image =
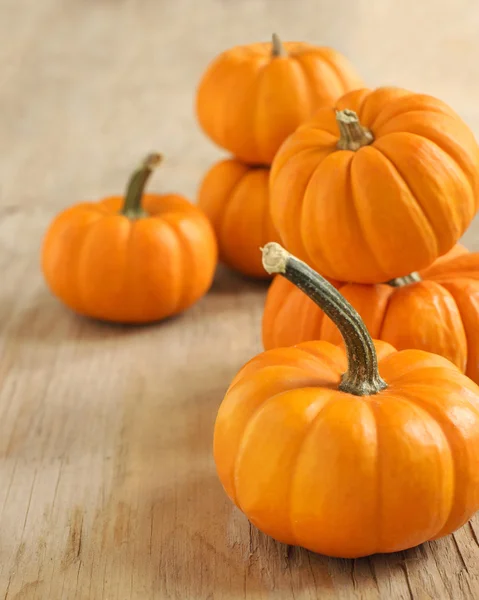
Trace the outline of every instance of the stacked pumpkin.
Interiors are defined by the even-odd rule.
[[[199,84],[196,101],[197,116],[202,129],[211,140],[235,156],[215,164],[206,175],[199,189],[198,204],[209,217],[217,236],[220,259],[229,266],[248,276],[263,278],[267,276],[262,264],[258,248],[270,241],[279,239],[269,213],[269,184],[270,166],[279,147],[290,134],[322,106],[329,106],[345,93],[363,84],[347,60],[333,49],[299,42],[282,43],[277,35],[273,35],[272,43],[260,43],[235,47],[220,54],[209,66]]]
[[[357,90],[341,98],[334,108],[321,109],[310,122],[300,127],[284,144],[276,156],[271,173],[271,208],[273,220],[287,249],[329,278],[358,311],[374,338],[384,340],[399,349],[415,348],[441,354],[479,383],[479,342],[476,337],[479,327],[479,255],[469,253],[457,243],[477,211],[479,199],[479,153],[474,136],[464,122],[445,104],[437,99],[396,88],[383,88],[375,91]],[[266,349],[316,339],[339,342],[340,336],[330,320],[291,284],[278,278],[269,289],[263,320],[263,341]]]
[[[333,556],[350,557],[402,550],[449,534],[465,524],[479,508],[479,388],[467,375],[479,382],[479,255],[470,254],[457,243],[476,213],[479,205],[479,148],[470,130],[457,114],[437,98],[385,86],[376,90],[355,89],[333,99],[293,131],[276,151],[269,176],[269,209],[272,223],[284,248],[274,241],[264,246],[262,259],[266,272],[278,275],[269,289],[263,320],[263,338],[266,351],[250,360],[233,380],[220,407],[215,426],[214,453],[218,474],[228,496],[259,529],[279,540]],[[239,126],[235,135],[240,136],[246,127]]]
[[[237,47],[220,55],[207,70],[197,92],[197,114],[202,127],[212,140],[235,156],[212,167],[201,185],[198,208],[177,194],[147,194],[144,187],[161,158],[157,153],[147,156],[130,177],[125,195],[73,206],[56,217],[45,235],[42,257],[43,272],[52,292],[74,311],[99,319],[131,323],[150,322],[183,312],[206,293],[211,284],[217,260],[217,238],[221,260],[248,276],[278,275],[269,288],[263,323],[264,352],[247,363],[233,380],[220,407],[215,425],[214,454],[219,477],[228,495],[258,528],[279,540],[335,556],[348,557],[401,550],[454,532],[479,509],[479,392],[479,366],[479,254],[470,254],[457,243],[479,208],[479,148],[470,130],[454,111],[438,99],[397,88],[365,89],[347,61],[333,50],[300,43],[282,44],[275,35],[272,43]]]

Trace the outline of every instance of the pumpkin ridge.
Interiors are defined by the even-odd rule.
[[[435,413],[434,409],[431,409],[426,402],[416,396],[405,387],[401,387],[401,394],[405,401],[421,409],[429,415],[431,419],[437,423],[441,430],[447,443],[448,449],[450,454],[453,467],[453,471],[452,475],[453,479],[453,488],[451,504],[448,515],[439,531],[433,535],[433,539],[436,539],[448,533],[448,525],[450,521],[452,513],[455,507],[457,496],[456,474],[458,470],[458,463],[455,452],[453,452],[454,444],[451,440],[450,435],[445,430],[444,425]],[[421,384],[419,387],[417,384],[413,386],[415,389],[428,388],[427,384]],[[469,408],[473,408],[471,404]]]
[[[433,227],[430,219],[420,202],[416,200],[416,197],[411,188],[408,181],[402,175],[394,163],[381,149],[375,148],[381,155],[391,166],[397,174],[398,178],[402,181],[414,200],[425,220],[430,230],[429,234],[434,240],[436,248],[436,254],[439,254],[438,248],[439,244],[436,233]],[[382,139],[383,139],[388,136],[383,136]]]
[[[453,293],[445,286],[444,286],[439,282],[432,282],[437,284],[438,286],[442,288],[451,296],[453,300],[457,310],[457,314],[463,329],[466,343],[466,352],[464,368],[460,371],[465,373],[467,369],[467,365],[469,358],[469,342],[467,329],[464,323],[463,318],[458,302],[455,297]]]
[[[279,309],[275,317],[275,320],[279,319],[280,321],[282,320],[289,320],[288,317],[288,304],[287,300],[291,298],[292,295],[294,295],[294,287],[293,289],[289,289],[287,292],[288,296],[284,295]],[[286,319],[281,318],[283,314],[284,312],[286,316]],[[304,314],[304,311],[302,311],[302,314]],[[276,328],[274,328],[274,329],[276,333]]]
[[[336,362],[329,356],[323,356],[319,359],[318,355],[313,353],[309,349],[306,345],[311,342],[303,342],[294,346],[295,350],[306,353],[314,358],[317,362],[322,362],[331,368],[332,371],[338,372],[338,376],[342,375],[338,370],[338,366]],[[328,344],[335,345],[323,340],[318,341],[323,341]]]
[[[424,280],[415,284],[415,288],[405,286],[397,288],[394,296],[396,312],[398,307],[407,303],[414,316],[421,304],[414,304],[414,310],[410,306],[411,297],[415,302],[420,301],[429,313],[429,327],[424,331],[428,332],[430,327],[434,325],[437,333],[429,335],[419,328],[422,335],[417,337],[411,336],[411,321],[406,318],[408,335],[401,340],[401,333],[397,338],[397,330],[393,329],[393,336],[386,336],[384,329],[381,333],[382,338],[391,343],[398,349],[415,348],[426,350],[433,342],[437,353],[448,358],[448,360],[464,372],[467,362],[467,341],[463,319],[456,301],[446,288],[436,281]],[[451,344],[451,335],[455,335],[455,344]],[[389,323],[394,323],[390,316]],[[397,312],[394,317],[398,318]],[[466,345],[465,352],[462,351]]]
[[[350,84],[343,75],[335,62],[329,52],[325,51],[325,47],[319,47],[318,50],[322,60],[328,65],[335,75],[341,87],[345,90],[349,89]]]
[[[261,356],[257,355],[246,362],[238,371],[228,387],[227,392],[234,387],[238,381],[244,380],[242,379],[270,366],[280,364],[284,364],[285,352],[289,355],[292,349],[289,347],[276,347],[265,351]],[[281,361],[278,363],[269,363],[263,364],[262,360],[265,356],[269,357],[274,356],[276,360]],[[256,367],[253,369],[249,368],[252,366]],[[259,366],[255,366],[259,364]]]
[[[133,281],[137,274],[136,270],[131,267],[134,265],[135,258],[132,251],[133,241],[133,232],[136,224],[136,220],[132,220],[131,223],[128,237],[126,241],[125,262],[125,267],[123,270],[123,297],[129,297],[131,303],[132,293],[137,289]],[[136,305],[137,300],[136,293],[133,297],[133,303]]]
[[[402,117],[407,114],[416,111],[422,113],[434,112],[440,114],[447,114],[437,108],[428,106],[424,108],[417,107],[412,111],[406,104],[407,100],[418,96],[419,95],[408,90],[408,93],[389,101],[388,105],[384,106],[375,118],[375,122],[380,119],[380,124],[378,128],[377,137],[379,138],[385,135],[381,133],[381,129],[386,123],[388,124],[396,118],[398,117]],[[401,110],[392,116],[390,116],[391,106],[394,110],[394,105],[400,105]],[[384,119],[384,113],[386,113],[386,119]]]
[[[76,288],[76,292],[75,296],[79,298],[78,307],[79,312],[85,315],[88,310],[84,299],[83,286],[81,283],[79,275],[82,262],[82,255],[84,251],[89,234],[94,225],[101,223],[103,215],[101,211],[95,209],[96,203],[92,202],[87,205],[81,205],[82,208],[87,209],[93,208],[93,212],[96,213],[96,219],[89,222],[85,227],[85,234],[80,238],[78,250],[74,261],[71,266],[72,266],[71,271],[75,271],[75,276],[70,278],[69,284]],[[85,211],[90,213],[90,210]]]
[[[89,223],[84,235],[81,240],[77,256],[76,272],[76,276],[73,280],[77,282],[77,293],[80,300],[80,304],[83,308],[82,312],[85,314],[88,313],[95,316],[100,319],[104,318],[103,314],[97,312],[96,306],[93,306],[93,310],[91,310],[85,298],[85,282],[80,273],[81,271],[83,261],[84,263],[83,255],[89,243],[89,239],[95,230],[95,226],[102,227],[107,220],[120,219],[125,219],[128,221],[129,227],[128,237],[130,237],[131,231],[131,221],[126,217],[113,213],[107,215],[101,219],[100,218],[91,223]],[[125,285],[125,280],[123,280],[122,289]]]
[[[310,116],[314,111],[315,100],[313,94],[314,87],[313,82],[314,83],[307,70],[303,64],[301,60],[301,55],[294,55],[291,57],[299,67],[301,72],[303,76],[306,81],[306,85],[305,87],[307,90],[309,101],[310,106],[308,111]]]
[[[287,513],[289,516],[289,523],[291,536],[295,542],[295,545],[301,545],[297,542],[298,538],[295,531],[292,506],[294,497],[295,483],[297,476],[299,460],[298,459],[313,429],[316,422],[319,418],[323,410],[338,400],[332,396],[319,407],[318,411],[307,425],[303,434],[303,437],[298,447],[296,454],[296,459],[294,463],[294,467],[291,469],[289,487],[289,491],[287,503]],[[319,399],[318,399],[312,404],[319,403]]]
[[[408,135],[417,136],[424,139],[429,143],[436,146],[449,157],[449,159],[453,162],[461,176],[467,184],[471,191],[472,198],[476,197],[475,191],[469,178],[464,175],[466,171],[465,166],[461,164],[455,154],[451,154],[451,151],[447,149],[435,139],[434,140],[414,132],[401,130],[400,132],[389,132],[392,133],[407,133]],[[416,109],[403,114],[434,112],[453,121],[454,117],[447,113],[439,110],[433,111],[430,109],[421,111]],[[454,140],[446,133],[441,132],[441,136],[449,138],[454,144]],[[473,209],[474,213],[476,209],[474,205]]]
[[[114,208],[111,206],[112,202],[116,198],[113,196],[111,197],[102,199],[98,202],[91,202],[86,205],[82,205],[86,208],[88,206],[95,211],[98,211],[102,216],[107,215],[118,214],[121,208],[121,203],[124,200],[121,198],[120,206],[118,208]]]
[[[411,371],[392,381],[394,385],[399,382],[402,388],[409,390],[411,387],[413,391],[418,389],[425,392],[437,389],[436,383],[433,377],[431,377],[430,381],[423,382],[419,384],[414,381],[408,382],[407,380],[411,373]],[[426,366],[421,366],[419,370],[421,375],[423,374],[428,375],[437,375],[437,370],[445,371],[444,365],[438,366],[428,365]],[[477,405],[466,400],[467,405],[469,410],[479,418],[479,402]],[[453,367],[448,369],[453,375],[453,377],[461,376],[464,377],[463,373],[454,365],[451,363]],[[472,393],[471,389],[467,387],[467,393],[470,394]],[[457,382],[451,379],[452,383],[457,383]],[[473,381],[472,385],[476,385]]]
[[[362,113],[364,105],[366,102],[371,93],[371,91],[370,90],[369,94],[364,94],[360,96],[358,105],[357,105],[355,109],[354,109],[360,121],[362,120]],[[376,138],[376,134],[374,133],[373,129],[375,125],[375,120],[373,120],[368,126],[368,128],[371,132],[374,138],[371,145],[373,145]]]
[[[252,424],[257,416],[266,405],[275,401],[277,397],[288,393],[288,392],[297,390],[299,388],[289,388],[291,389],[286,389],[272,395],[265,399],[261,404],[256,407],[249,417],[239,440],[236,450],[233,468],[232,484],[234,500],[239,509],[244,512],[238,497],[238,470],[247,440],[247,433]],[[303,386],[301,383],[301,390],[311,386]]]
[[[443,273],[436,272],[430,275],[426,273],[422,281],[433,281],[442,285],[447,284],[451,284],[458,281],[467,280],[479,281],[478,275],[471,269],[470,273],[466,272],[466,273],[459,271],[454,271],[454,269],[450,269],[452,271]],[[450,262],[445,263],[444,267],[449,266]]]
[[[470,350],[475,344],[475,334],[469,330],[471,328],[466,327],[464,323],[462,313],[460,309],[461,303],[457,300],[456,295],[456,290],[453,284],[452,285],[446,280],[437,283],[445,288],[448,293],[453,297],[455,303],[458,308],[458,312],[462,322],[465,334],[466,342],[466,362],[465,371],[466,375],[470,376],[469,366],[469,361],[474,353]],[[462,278],[456,278],[452,281],[457,284]],[[470,280],[466,280],[468,285]]]
[[[302,224],[304,219],[305,205],[305,199],[310,185],[315,173],[323,163],[327,157],[326,155],[315,167],[312,171],[304,188],[303,196],[299,205],[299,218],[298,220],[300,228],[303,229]],[[310,261],[310,255],[306,248],[302,239],[300,240],[301,247],[301,254],[304,254]],[[300,152],[306,152],[311,150],[314,152],[317,150],[314,148],[308,148]],[[329,268],[329,261],[324,261],[327,262]],[[287,160],[285,164],[288,162]]]
[[[273,238],[270,235],[270,222],[271,220],[269,208],[269,185],[268,187],[269,179],[269,171],[267,175],[266,188],[266,200],[264,203],[262,214],[262,218],[260,224],[260,229],[261,235],[263,240],[269,240]],[[276,234],[276,238],[278,237]]]
[[[367,100],[371,95],[373,91],[362,82],[356,89],[351,89],[338,98],[333,107],[329,109],[331,111],[354,110],[363,124],[364,121],[362,113],[364,105]]]
[[[236,84],[239,78],[235,69],[225,75],[221,87],[228,88],[228,84],[225,84],[224,81],[231,81],[235,84],[229,87],[229,93],[223,94],[223,103],[221,106],[221,111],[215,117],[215,121],[217,126],[225,121],[224,115],[229,111],[232,97],[237,95]],[[243,59],[241,66],[248,75],[248,90],[255,89],[255,77],[260,77],[266,66],[270,63],[266,59],[263,61],[254,61],[254,71],[247,61]],[[216,135],[213,139],[218,146],[223,147],[224,132],[220,131],[216,131]],[[228,150],[234,154],[238,154],[238,146],[234,137],[236,151],[232,151],[232,144],[228,144]],[[247,79],[244,73],[240,78]],[[245,92],[245,97],[248,95]]]
[[[312,172],[305,187],[300,207],[300,214],[298,220],[302,231],[303,227],[303,222],[308,221],[305,217],[305,207],[306,203],[305,200],[308,194],[308,190],[311,184],[313,178],[324,163],[330,155],[326,155],[315,167]],[[311,259],[311,255],[304,243],[301,239],[301,244],[307,258],[310,263],[315,264]],[[331,267],[331,263],[329,259],[325,257],[324,250],[321,253],[323,262],[327,265],[328,271],[332,271]]]
[[[318,152],[317,144],[310,142],[308,146],[302,149],[298,152],[287,157],[286,159],[279,169],[280,171],[293,159],[297,160],[299,157],[303,158],[303,154],[314,154]],[[323,157],[319,164],[315,166],[315,168],[321,164],[329,155],[329,154]],[[273,163],[271,170],[272,171],[274,166],[278,170]]]
[[[183,241],[179,241],[183,236],[178,234],[179,233],[174,224],[170,222],[170,219],[164,217],[168,215],[164,215],[162,220],[168,228],[172,231],[175,242],[175,250],[179,257],[179,263],[184,265],[183,255]],[[181,303],[184,290],[182,289],[181,282],[176,278],[175,285],[175,291],[174,298],[175,300],[172,304],[174,307],[172,314],[176,314],[181,307]],[[177,269],[178,273],[182,271]],[[170,213],[170,217],[173,213]]]
[[[473,200],[474,205],[471,211],[473,215],[476,213],[477,208],[474,202],[476,195],[476,190],[474,190],[472,183],[470,179],[464,175],[465,171],[464,167],[459,163],[455,155],[452,154],[444,148],[435,140],[428,139],[427,141],[431,144],[436,145],[441,151],[445,153],[454,164],[458,173],[461,175],[461,180],[465,182],[469,188],[471,192],[471,196]]]
[[[185,235],[178,222],[173,222],[167,220],[168,225],[173,229],[177,241],[179,261],[182,266],[180,268],[183,272],[192,273],[196,273],[196,270],[191,268],[191,248],[188,237]],[[175,313],[179,312],[185,307],[190,305],[189,291],[192,289],[192,280],[191,276],[181,281],[179,287],[178,300],[175,306]]]
[[[376,473],[376,518],[376,532],[375,554],[382,548],[381,539],[382,499],[382,479],[381,453],[380,449],[381,441],[381,436],[379,428],[377,425],[377,406],[376,402],[367,401],[366,399],[359,397],[367,405],[373,416],[376,432],[376,459],[375,463]]]
[[[377,270],[384,272],[385,270],[378,255],[375,252],[371,246],[370,236],[365,234],[365,228],[360,216],[361,212],[358,208],[357,195],[357,183],[355,186],[353,182],[354,181],[352,172],[354,156],[348,168],[348,182],[346,185],[346,189],[348,190],[350,203],[354,208],[354,212],[356,219],[357,228],[362,233],[362,237],[364,241],[364,246],[367,248],[369,256],[369,261],[374,264]]]
[[[228,211],[231,210],[232,201],[231,201],[244,181],[245,177],[249,174],[247,170],[235,183],[229,191],[226,202],[222,203],[221,208],[218,215],[217,224],[218,225],[215,229],[219,238],[223,235],[224,226]],[[224,258],[223,254],[223,250],[224,244],[222,239],[220,244],[218,244],[220,252],[220,257],[222,261]]]
[[[421,116],[425,113],[430,113],[454,119],[460,119],[459,115],[453,111],[449,106],[428,105],[423,107],[419,106],[412,107],[405,105],[403,109],[393,115],[394,116],[387,115],[386,123],[381,123],[379,129],[387,123],[389,126],[396,118],[400,118],[413,113],[419,113]],[[397,98],[390,104],[397,103],[405,103],[409,98],[414,97],[421,96],[427,100],[427,98],[437,100],[431,96],[422,94],[416,94],[411,92],[406,95]],[[383,137],[384,133],[378,132],[378,137]],[[390,110],[390,107],[384,109],[385,111]]]
[[[449,520],[455,504],[455,498],[457,493],[456,482],[456,472],[457,462],[453,450],[453,446],[449,437],[444,430],[443,424],[428,408],[424,406],[420,399],[416,398],[413,394],[408,393],[407,388],[405,389],[401,384],[400,396],[395,394],[395,390],[391,389],[392,395],[388,398],[384,398],[383,401],[395,401],[408,405],[420,414],[422,412],[427,414],[433,422],[437,424],[446,442],[449,455],[450,455],[452,466],[453,491],[451,495],[451,502],[448,513],[438,532],[440,532],[444,530]],[[438,537],[439,533],[437,532],[432,535],[430,539]],[[373,409],[375,412],[379,407],[377,404]],[[378,457],[382,456],[378,448]],[[417,389],[418,386],[413,386]],[[380,524],[380,519],[377,520]],[[379,435],[379,427],[378,432]]]
[[[304,379],[299,383],[303,387],[308,387],[312,389],[317,389],[318,385],[318,380],[320,376],[315,372],[314,368],[309,365],[294,364],[292,365],[286,365],[290,370],[297,370],[299,375],[304,375]],[[280,362],[275,364],[268,364],[259,367],[255,370],[247,371],[240,377],[232,382],[226,393],[228,393],[238,384],[245,381],[249,378],[255,378],[259,372],[263,375],[270,375],[269,371],[272,369],[274,370],[281,366],[285,367],[285,363]],[[273,395],[277,395],[295,388],[286,388]],[[326,369],[331,368],[326,360],[322,365]],[[339,385],[339,374],[338,377],[338,381],[330,385]],[[311,356],[307,353],[307,360],[311,361]],[[336,365],[331,371],[338,372]],[[321,382],[322,388],[328,384]],[[321,361],[317,357],[312,357],[317,359],[317,363]],[[331,390],[336,388],[327,388]]]
[[[277,335],[276,334],[277,329],[276,325],[276,321],[284,304],[282,301],[283,297],[279,297],[279,301],[275,301],[275,297],[271,292],[272,287],[278,288],[280,279],[275,277],[269,287],[263,306],[263,312],[261,322],[262,337],[261,335],[263,348],[267,350],[270,346],[268,342],[272,331],[274,332],[274,336],[273,347],[277,347],[279,345],[276,339]],[[289,296],[290,291],[289,289],[285,289],[284,297]],[[273,306],[274,310],[268,307]]]
[[[377,122],[384,120],[384,113],[386,113],[391,105],[396,102],[401,102],[404,97],[413,95],[412,93],[402,88],[394,87],[395,90],[400,91],[407,91],[407,95],[401,95],[397,96],[393,99],[388,96],[386,104],[381,98],[386,91],[393,89],[389,86],[382,86],[374,89],[366,88],[370,92],[362,99],[361,106],[361,111],[356,111],[362,122],[368,123],[367,127],[372,130],[377,128]],[[375,139],[381,135],[375,131],[372,131]],[[366,113],[374,113],[366,115],[373,119],[365,119],[364,111]],[[379,98],[380,108],[376,106]],[[371,109],[370,104],[372,104],[375,109]]]
[[[223,203],[218,213],[222,214],[216,220],[216,231],[220,249],[220,258],[229,268],[237,270],[246,275],[262,279],[268,277],[261,264],[260,248],[270,239],[268,227],[269,223],[265,221],[266,213],[269,209],[267,172],[262,168],[257,169],[253,168],[243,174],[233,187],[231,192],[227,196],[223,196]],[[271,237],[276,240],[277,235]]]
[[[418,138],[424,141],[429,145],[434,146],[447,156],[455,166],[456,174],[460,174],[458,178],[461,182],[467,182],[467,186],[471,189],[471,193],[473,193],[469,180],[464,175],[456,161],[451,157],[449,153],[443,150],[440,145],[437,144],[432,140],[418,134],[407,132],[392,132],[382,137],[383,141],[390,135],[395,135],[403,137],[405,136]],[[439,257],[441,254],[437,237],[435,230],[432,226],[432,223],[420,201],[416,194],[412,194],[416,201],[417,205],[421,207],[421,209],[431,226],[438,250]],[[409,183],[394,162],[387,157],[401,178],[410,190],[411,190]],[[461,221],[460,226],[463,234],[464,231],[463,225],[464,219],[462,213],[460,216]],[[381,154],[386,155],[383,150],[380,150]]]
[[[479,253],[473,253],[465,252],[465,253],[453,255],[452,257],[448,257],[449,253],[438,259],[431,265],[425,269],[421,270],[420,275],[426,280],[431,280],[443,282],[459,279],[468,279],[479,280]],[[465,260],[468,269],[462,268]],[[453,248],[450,252],[455,250]],[[470,266],[468,263],[472,263]]]
[[[394,294],[396,290],[393,290],[393,291],[387,298],[384,310],[382,316],[380,325],[378,331],[378,338],[383,341],[383,329],[385,324],[386,318],[388,312],[391,299]]]
[[[254,154],[259,157],[264,157],[267,152],[264,152],[264,148],[262,147],[262,143],[263,137],[259,137],[259,128],[261,124],[260,117],[260,112],[255,106],[256,109],[253,114],[253,121],[252,126],[253,134],[252,138],[255,142],[254,149]],[[268,62],[261,66],[257,75],[256,86],[256,98],[260,98],[262,95],[262,86],[264,86],[264,77],[266,69],[269,65],[271,61]],[[259,162],[264,162],[260,160]]]

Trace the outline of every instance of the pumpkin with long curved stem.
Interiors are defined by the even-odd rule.
[[[270,204],[273,221],[285,247],[328,278],[361,283],[380,283],[425,268],[455,245],[472,221],[479,204],[479,147],[470,129],[449,106],[437,99],[402,89],[385,87],[372,91],[365,89],[353,91],[340,98],[334,107],[320,109],[311,120],[301,126],[287,139],[278,152],[271,167],[270,186]]]
[[[222,53],[213,60],[202,77],[197,90],[196,109],[199,122],[205,133],[217,144],[227,150],[246,163],[269,165],[282,142],[303,122],[312,116],[319,107],[332,105],[344,93],[364,85],[347,60],[339,53],[333,49],[300,42],[281,42],[276,34],[271,43],[258,43],[234,47]]]
[[[458,244],[453,250],[439,259],[429,268],[404,278],[393,280],[386,284],[367,285],[333,282],[340,292],[357,310],[374,338],[388,342],[399,350],[413,348],[439,354],[450,360],[478,384],[479,382],[479,253],[470,253]],[[315,339],[337,343],[341,340],[334,324],[317,305],[284,278],[276,277],[268,291],[263,317],[263,344],[266,349],[291,345]]]
[[[334,287],[305,264],[274,243],[265,246],[263,257],[266,270],[287,278],[320,305],[339,328],[346,349],[324,341],[306,342],[295,347],[274,349],[257,356],[244,366],[233,380],[220,407],[215,424],[214,455],[219,477],[229,497],[259,529],[286,544],[299,545],[323,554],[348,558],[402,550],[449,534],[464,524],[479,509],[479,387],[443,357],[417,350],[398,351],[384,342],[373,342],[359,315]]]
[[[125,197],[109,197],[97,202],[84,202],[68,208],[56,217],[46,233],[42,253],[42,267],[45,278],[53,294],[69,307],[80,314],[107,321],[127,323],[142,323],[160,320],[183,311],[202,297],[211,286],[217,262],[217,248],[214,233],[208,220],[201,210],[177,194],[143,194],[146,182],[162,157],[154,153],[145,159],[130,179]]]
[[[220,260],[230,267],[248,276],[259,278],[271,277],[264,270],[258,248],[270,241],[279,239],[274,229],[269,211],[269,191],[268,187],[269,169],[262,167],[250,167],[234,159],[226,159],[215,164],[204,177],[199,190],[197,204],[209,218],[217,236]]]

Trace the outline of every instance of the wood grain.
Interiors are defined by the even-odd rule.
[[[0,0],[0,266],[2,275],[0,297],[0,597],[10,600],[169,599],[354,599],[423,600],[479,598],[479,522],[478,518],[451,537],[399,554],[352,561],[330,559],[295,548],[286,548],[257,532],[227,500],[216,477],[211,451],[214,416],[228,383],[240,366],[260,349],[260,320],[266,285],[243,280],[221,268],[209,295],[183,316],[148,328],[111,327],[75,317],[48,294],[39,271],[39,250],[43,234],[54,213],[70,203],[122,190],[130,169],[145,152],[158,148],[167,159],[151,188],[180,191],[193,198],[203,172],[223,154],[201,135],[193,114],[194,88],[202,71],[216,53],[233,44],[265,39],[275,30],[285,39],[301,39],[335,46],[353,59],[370,85],[390,83],[437,95],[451,104],[479,135],[479,36],[479,5],[471,0],[402,0],[313,1],[298,3],[285,0],[141,0]],[[464,238],[470,249],[479,249],[479,225],[475,223]]]

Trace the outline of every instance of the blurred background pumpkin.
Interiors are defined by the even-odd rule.
[[[283,43],[277,34],[273,34],[272,41],[236,46],[223,52],[211,62],[201,79],[197,90],[196,109],[199,122],[205,133],[219,146],[227,150],[246,163],[267,165],[271,163],[280,145],[300,124],[313,115],[318,108],[330,105],[347,92],[363,86],[363,82],[350,62],[333,48],[317,46],[300,41]]]

